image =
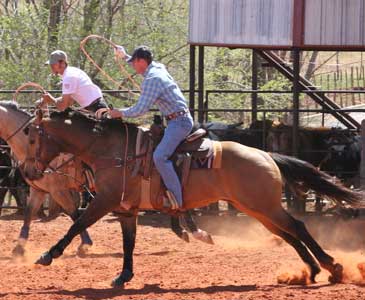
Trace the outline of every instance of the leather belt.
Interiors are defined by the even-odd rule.
[[[169,121],[174,119],[178,117],[179,116],[181,116],[186,115],[189,111],[188,109],[184,109],[184,110],[176,112],[173,113],[166,116],[165,115],[166,120],[168,120]]]

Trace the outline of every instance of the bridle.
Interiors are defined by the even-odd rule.
[[[40,124],[29,123],[29,134],[31,134],[32,127],[33,128],[37,130],[37,136],[39,136],[39,142],[36,148],[34,157],[27,155],[26,159],[25,160],[26,162],[31,161],[29,162],[34,162],[34,166],[38,174],[41,174],[45,172],[40,170],[42,169],[38,167],[41,165],[39,164],[46,165],[45,169],[43,170],[46,170],[49,165],[44,163],[41,159],[42,141],[42,139],[46,138],[48,139],[52,139],[52,137],[47,134],[46,136],[43,126]]]
[[[44,173],[54,173],[59,171],[63,167],[76,158],[81,155],[92,147],[95,142],[94,138],[91,143],[81,151],[78,153],[73,155],[68,159],[61,164],[54,168],[54,167],[50,166],[50,162],[46,163],[42,160],[41,156],[42,152],[42,140],[46,139],[51,141],[62,148],[62,144],[50,135],[45,131],[42,123],[37,124],[31,123],[29,126],[29,131],[31,132],[32,126],[37,132],[37,136],[39,136],[39,141],[36,147],[35,153],[34,157],[27,156],[26,161],[34,162],[35,168],[39,174]],[[41,163],[44,167],[44,171],[38,168]]]
[[[33,115],[32,117],[31,115],[24,123],[11,134],[3,141],[7,142],[12,138],[18,134],[19,132],[25,128],[30,124],[31,124],[34,119]]]
[[[32,123],[28,126],[33,127],[37,130],[37,135],[39,136],[37,148],[36,148],[34,157],[27,157],[25,161],[30,161],[34,163],[34,168],[38,174],[47,173],[54,173],[73,160],[77,157],[80,156],[92,148],[97,139],[92,139],[91,143],[86,147],[77,153],[73,155],[68,159],[60,165],[55,168],[51,167],[48,163],[44,163],[41,158],[42,148],[42,140],[46,139],[51,141],[62,147],[62,144],[50,135],[46,133],[41,122],[37,124]],[[119,168],[123,168],[122,181],[122,191],[121,202],[123,201],[126,193],[126,175],[127,165],[132,162],[138,159],[145,157],[148,152],[136,155],[128,155],[129,134],[129,130],[127,124],[123,123],[125,130],[125,138],[124,157],[119,157],[105,158],[101,157],[97,159],[108,166],[96,166],[96,171],[103,169],[112,168],[114,167]],[[44,171],[41,170],[40,165],[44,166]],[[31,133],[31,127],[30,130]]]

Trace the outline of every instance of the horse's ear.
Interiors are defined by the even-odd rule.
[[[42,121],[43,117],[43,113],[42,109],[37,109],[35,113],[36,117],[34,122],[37,124],[38,124]]]

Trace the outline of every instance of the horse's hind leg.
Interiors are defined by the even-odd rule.
[[[176,216],[171,216],[171,228],[172,230],[178,237],[186,242],[189,242],[189,237],[187,232],[181,226],[180,221],[180,217]]]
[[[210,244],[214,244],[213,240],[210,234],[207,232],[198,228],[192,215],[190,211],[186,211],[183,215],[182,217],[187,227],[193,235],[193,237],[203,242]]]
[[[322,267],[328,270],[331,274],[329,280],[332,282],[341,282],[343,275],[343,267],[339,264],[334,262],[334,258],[327,254],[314,239],[307,230],[303,222],[298,220],[297,220],[287,213],[284,209],[280,208],[265,215],[270,219],[270,221],[284,231],[303,242],[310,250],[317,259]]]
[[[195,238],[203,242],[210,244],[214,244],[213,240],[210,234],[198,228],[192,216],[191,211],[186,211],[180,216],[171,216],[171,228],[176,235],[180,238],[186,242],[189,242],[189,237],[187,231],[183,228],[185,227],[193,234],[194,238]],[[186,224],[183,227],[182,224]]]
[[[293,247],[306,265],[309,267],[310,271],[310,280],[312,284],[313,282],[314,284],[316,275],[320,272],[320,268],[318,264],[305,246],[301,241],[293,237],[289,234],[281,230],[281,229],[269,222],[260,218],[258,218],[265,227],[274,234],[280,237]]]

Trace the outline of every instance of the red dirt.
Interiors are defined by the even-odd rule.
[[[120,272],[122,264],[121,236],[119,224],[112,215],[108,215],[88,230],[95,244],[85,258],[74,256],[80,239],[75,239],[61,258],[55,260],[50,267],[40,267],[33,264],[34,260],[64,235],[71,223],[68,218],[62,216],[48,223],[34,222],[32,227],[25,260],[15,261],[11,255],[22,222],[7,217],[0,220],[0,300],[25,299],[63,299],[202,299],[339,299],[343,300],[358,299],[365,299],[365,281],[357,267],[364,273],[365,221],[342,222],[327,218],[310,219],[309,229],[330,254],[344,264],[346,283],[333,285],[328,283],[328,272],[322,271],[317,278],[318,283],[311,285],[296,285],[278,284],[278,278],[297,278],[299,283],[303,283],[302,277],[306,277],[305,267],[291,247],[270,235],[262,226],[246,217],[203,217],[198,220],[201,226],[213,233],[216,245],[212,246],[193,240],[188,244],[176,238],[168,227],[168,219],[163,216],[145,216],[140,218],[134,259],[135,277],[123,289],[110,287],[111,280]]]

